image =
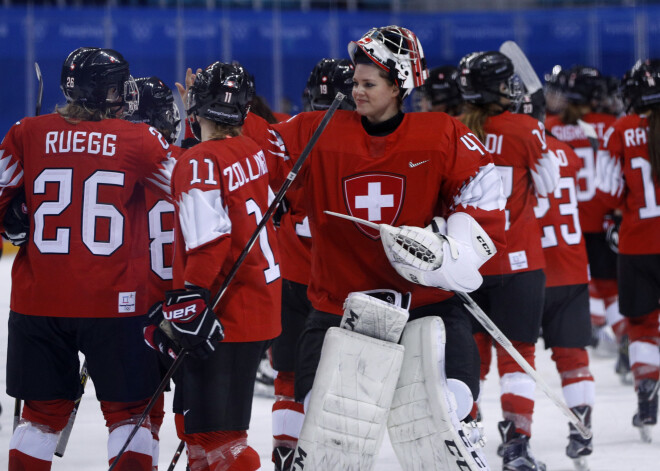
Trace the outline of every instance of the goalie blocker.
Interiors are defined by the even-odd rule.
[[[383,438],[388,414],[391,440],[400,463],[405,470],[421,469],[488,470],[484,460],[463,433],[457,411],[464,417],[473,403],[468,387],[454,379],[456,395],[450,391],[444,372],[444,327],[441,318],[431,317],[412,322],[406,326],[410,297],[392,291],[350,292],[344,306],[344,314],[339,328],[330,328],[326,334],[320,360],[312,389],[306,398],[306,414],[291,470],[372,470]],[[404,345],[397,344],[403,332]]]

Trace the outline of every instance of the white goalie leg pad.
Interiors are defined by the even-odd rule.
[[[448,385],[444,370],[445,363],[444,356],[445,334],[444,324],[439,317],[426,317],[407,324],[402,336],[401,343],[405,349],[403,364],[388,420],[388,427],[390,440],[400,464],[405,471],[459,470],[464,471],[482,471],[489,470],[483,454],[465,435],[457,413],[457,402]],[[465,389],[454,387],[455,392]],[[459,403],[467,401],[460,399]]]
[[[321,355],[294,458],[292,469],[296,471],[368,471],[373,469],[376,457],[384,436],[387,417],[402,364],[404,348],[398,344],[376,339],[344,329],[335,327],[329,329],[325,337]]]
[[[409,316],[408,307],[410,300],[410,296],[401,294],[392,290],[378,290],[380,291],[350,292],[344,304],[344,313],[339,327],[374,338],[391,342],[398,343]],[[388,302],[373,296],[369,293],[388,299]]]

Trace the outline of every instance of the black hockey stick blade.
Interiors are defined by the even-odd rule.
[[[15,401],[14,411],[13,424],[13,430],[15,430],[18,425],[20,420],[22,403],[21,399],[16,398]]]
[[[167,470],[168,471],[173,471],[175,468],[182,453],[185,446],[185,441],[181,440],[177,448],[169,466]]]
[[[148,415],[153,408],[161,394],[165,391],[171,379],[178,369],[187,355],[189,350],[182,350],[163,377],[156,391],[152,396],[148,404],[131,431],[125,442],[108,469],[108,471],[113,471],[132,440],[146,419]]]
[[[59,436],[55,452],[55,456],[62,458],[66,449],[77,414],[78,408],[79,408],[88,378],[87,361],[85,360],[80,371],[80,385],[79,394],[74,404],[74,407],[70,415],[69,420]]]
[[[286,192],[296,177],[300,169],[307,158],[332,117],[346,96],[338,92],[330,107],[326,112],[321,122],[305,147],[297,161],[289,173],[285,181],[267,210],[245,247],[228,273],[223,282],[218,292],[213,299],[211,304],[214,310],[225,292],[227,287],[234,277],[238,269],[244,261],[256,240],[284,197]]]
[[[37,77],[38,81],[38,92],[36,104],[35,116],[39,116],[41,111],[42,102],[43,94],[43,79],[40,68],[36,61],[34,64]]]

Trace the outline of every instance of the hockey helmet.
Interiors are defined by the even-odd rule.
[[[161,131],[170,143],[176,142],[179,136],[181,129],[181,122],[179,109],[175,102],[172,90],[157,77],[153,76],[149,77],[139,78],[135,80],[138,87],[140,98],[138,110],[129,117],[129,121],[146,123]]]
[[[390,80],[400,88],[403,99],[409,95],[413,89],[423,85],[428,76],[426,61],[421,44],[415,34],[406,28],[392,25],[384,27],[372,28],[359,40],[350,42],[347,49],[354,64],[357,51],[362,51],[372,62],[387,72]]]
[[[590,105],[594,102],[601,102],[606,94],[606,81],[597,68],[578,65],[569,70],[566,83],[566,98],[571,103],[581,105],[585,104]]]
[[[624,76],[621,85],[622,94],[627,110],[633,109],[637,113],[646,111],[654,105],[660,103],[660,59],[647,59],[643,61],[639,60]]]
[[[460,89],[458,83],[458,79],[460,74],[458,68],[449,65],[434,68],[430,70],[428,78],[423,87],[425,95],[433,106],[441,104],[445,104],[449,107],[456,106],[463,102]]]
[[[545,82],[543,88],[548,112],[555,114],[559,114],[565,109],[567,101],[566,98],[566,86],[568,78],[568,72],[560,65],[555,65],[552,69],[552,71],[544,76]]]
[[[255,95],[254,83],[245,68],[239,65],[215,62],[196,75],[194,83],[188,91],[187,100],[187,114],[199,116],[220,124],[239,126],[243,124],[249,110],[249,104]]]
[[[488,51],[486,52],[474,52],[463,57],[459,64],[460,75],[459,80],[459,86],[463,99],[468,102],[475,104],[499,103],[501,98],[506,98],[514,100],[519,100],[523,94],[519,84],[514,86],[514,66],[508,57],[497,51]],[[508,93],[501,92],[501,85],[505,83]]]
[[[136,84],[129,72],[129,64],[118,51],[109,49],[82,47],[70,53],[63,65],[62,69],[60,86],[68,103],[78,104],[88,109],[104,111],[108,109],[124,107],[124,114],[130,114],[137,110],[139,102],[139,95]]]
[[[327,110],[331,105],[337,92],[340,92],[347,97],[340,103],[340,109],[351,110],[355,110],[355,104],[353,100],[352,95],[354,65],[347,59],[323,59],[316,64],[309,77],[303,95],[303,100],[306,100],[305,109],[316,111],[323,110]]]

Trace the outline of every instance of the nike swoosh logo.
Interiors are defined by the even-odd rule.
[[[427,162],[429,162],[429,160],[425,160],[417,163],[413,163],[412,161],[409,161],[409,167],[412,168],[416,167],[423,164]]]
[[[183,415],[185,416],[190,410],[191,409],[187,409],[183,411]]]

